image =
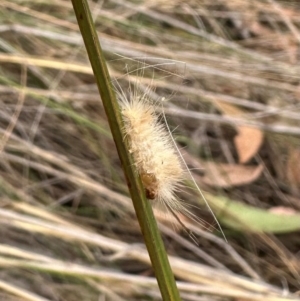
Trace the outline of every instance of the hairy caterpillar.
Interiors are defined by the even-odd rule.
[[[171,213],[193,240],[197,243],[191,232],[181,221],[176,213],[182,213],[194,220],[199,221],[187,208],[187,206],[180,200],[176,194],[189,174],[193,181],[195,186],[206,203],[222,233],[223,233],[218,222],[191,174],[172,136],[164,114],[160,115],[156,113],[157,104],[148,97],[152,89],[148,88],[144,93],[138,93],[136,90],[128,96],[122,91],[118,94],[124,126],[123,130],[125,138],[128,140],[129,150],[133,157],[136,169],[141,178],[146,197],[150,200],[153,200],[163,206],[167,211]],[[164,122],[160,122],[162,118]]]
[[[139,97],[134,96],[129,99],[122,99],[121,104],[122,115],[124,120],[124,130],[125,136],[129,140],[130,150],[134,159],[136,168],[140,176],[144,186],[146,195],[148,199],[154,199],[160,202],[165,202],[172,203],[176,202],[175,192],[183,179],[184,170],[168,133],[158,119],[153,106],[148,98],[146,94]]]

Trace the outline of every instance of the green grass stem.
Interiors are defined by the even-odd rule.
[[[140,178],[134,169],[134,165],[123,136],[122,130],[123,122],[121,117],[119,105],[112,87],[110,78],[104,57],[94,25],[88,4],[86,0],[72,0],[74,9],[81,32],[88,54],[106,113],[112,133],[124,171],[133,202],[136,213],[148,251],[163,299],[169,301],[181,300],[163,243],[155,220],[150,202],[146,199],[143,187]]]

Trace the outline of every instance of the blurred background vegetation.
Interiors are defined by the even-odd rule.
[[[184,157],[199,186],[203,190],[226,235],[227,244],[195,189],[183,189],[180,196],[204,223],[200,224],[179,216],[193,231],[199,243],[199,248],[167,214],[157,211],[157,217],[183,300],[299,300],[300,268],[300,66],[300,5],[298,1],[224,1],[137,1],[107,0],[90,3],[103,48],[107,58],[114,85],[126,93],[134,88],[144,92],[151,85],[150,97],[159,102],[165,96],[164,112]],[[0,21],[0,134],[0,225],[0,300],[160,300],[160,296],[129,196],[126,184],[70,1],[57,0],[51,1],[1,1]]]

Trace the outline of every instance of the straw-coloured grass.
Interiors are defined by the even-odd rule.
[[[151,85],[150,98],[157,102],[166,97],[164,112],[180,148],[198,184],[206,193],[228,239],[225,243],[205,207],[199,208],[198,193],[188,188],[179,196],[189,204],[191,211],[204,221],[202,227],[180,216],[196,237],[200,247],[195,246],[186,233],[169,223],[164,214],[157,216],[183,300],[299,300],[299,228],[296,221],[300,211],[299,136],[299,80],[300,76],[298,46],[300,38],[300,8],[297,1],[187,1],[153,1],[137,3],[119,0],[111,0],[103,3],[91,3],[96,24],[108,62],[110,73],[126,93],[136,86],[143,92]],[[0,210],[1,238],[0,245],[0,300],[161,300],[128,193],[127,187],[70,1],[1,1],[0,50],[0,89],[1,99],[0,122],[0,185],[1,189]],[[233,200],[245,205],[242,210],[255,207],[262,210],[269,232],[253,230],[249,220],[255,223],[255,216],[240,221],[240,228],[228,223],[218,210],[222,199],[234,206]],[[280,224],[275,226],[271,216],[281,214],[284,226],[290,220],[293,224],[288,231],[280,232]],[[236,222],[236,211],[230,211],[232,221]],[[250,167],[258,168],[256,173],[248,172]],[[242,135],[248,129],[248,140]]]

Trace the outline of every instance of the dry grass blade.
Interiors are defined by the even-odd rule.
[[[141,246],[142,240],[109,128],[76,22],[71,2],[58,0],[52,1],[1,1],[0,28],[0,149],[0,255],[0,299],[12,301],[29,300],[149,300],[160,300],[147,252]],[[164,97],[164,111],[173,135],[200,188],[216,199],[228,201],[227,209],[240,202],[244,209],[240,216],[248,216],[257,209],[266,216],[270,213],[277,216],[276,230],[280,230],[300,213],[300,201],[297,160],[300,148],[299,61],[300,12],[299,1],[194,1],[143,1],[138,4],[122,0],[109,0],[102,3],[90,2],[95,22],[114,83],[128,95],[133,88],[152,92],[148,94],[157,104]],[[299,231],[287,232],[283,234],[238,232],[233,226],[223,226],[229,244],[222,240],[209,213],[204,209],[199,210],[198,197],[193,189],[184,189],[179,197],[190,205],[189,209],[204,222],[200,225],[183,216],[179,217],[196,237],[200,247],[196,247],[182,229],[161,211],[157,215],[183,300],[237,301],[244,300],[259,300],[276,301],[299,300]],[[216,171],[208,182],[209,166]],[[265,219],[259,222],[266,228],[271,224]],[[242,112],[239,116],[229,112]],[[248,130],[238,132],[243,126]]]
[[[47,299],[32,293],[29,291],[27,291],[9,283],[1,280],[0,283],[0,287],[1,289],[19,297],[23,299],[21,300],[36,301],[50,301],[50,299]]]

